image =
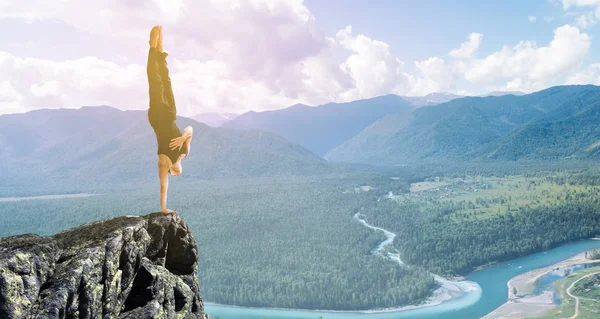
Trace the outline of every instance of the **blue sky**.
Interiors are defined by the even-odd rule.
[[[562,84],[600,84],[600,45],[596,43],[600,16],[600,0],[460,1],[424,0],[420,1],[270,0],[170,0],[120,1],[62,0],[60,6],[44,0],[0,1],[0,28],[6,30],[0,43],[0,113],[22,112],[38,108],[53,108],[105,104],[124,109],[145,109],[148,103],[145,70],[148,30],[155,24],[162,24],[179,111],[183,116],[207,112],[239,112],[281,108],[297,103],[317,105],[329,102],[341,102],[387,94],[418,96],[441,91],[470,95],[476,95],[498,90],[531,92]]]
[[[479,51],[483,54],[498,50],[505,44],[515,44],[522,40],[534,40],[540,43],[548,43],[552,38],[552,32],[555,27],[574,21],[572,17],[567,17],[560,3],[543,0],[471,1],[445,1],[439,0],[407,1],[381,0],[377,1],[307,0],[305,4],[315,16],[318,25],[328,34],[333,34],[350,23],[357,31],[389,44],[396,55],[407,61],[417,61],[428,57],[445,55],[452,48],[463,42],[469,33],[474,32],[483,33],[484,40]],[[536,23],[530,23],[528,16],[536,16]],[[542,19],[550,16],[553,20],[548,23]]]
[[[554,29],[565,24],[573,25],[577,16],[587,13],[592,7],[586,6],[564,9],[561,1],[543,0],[459,1],[428,0],[416,1],[399,0],[359,1],[329,0],[327,1],[308,0],[304,2],[314,15],[318,24],[325,33],[332,34],[350,23],[356,31],[373,37],[389,44],[393,53],[404,61],[418,61],[433,56],[446,56],[449,50],[464,41],[469,33],[476,32],[483,34],[483,39],[478,54],[484,56],[499,50],[505,45],[512,46],[523,40],[531,40],[543,45],[552,41]],[[600,44],[596,45],[592,42],[590,53],[583,62],[600,62]],[[600,30],[597,26],[583,29],[595,39]],[[531,22],[528,17],[535,17],[535,22]]]

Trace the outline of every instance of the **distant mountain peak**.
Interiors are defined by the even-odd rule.
[[[448,102],[455,99],[464,97],[464,96],[451,93],[447,92],[434,92],[423,96],[403,96],[401,97],[409,101],[410,101],[413,106],[419,107],[423,106],[439,104],[443,103]]]
[[[525,95],[526,93],[519,91],[494,91],[481,95],[481,97],[496,96],[513,95],[518,96]]]
[[[443,96],[461,97],[462,97],[461,95],[457,95],[453,93],[447,92],[433,92],[423,96],[426,97]]]
[[[226,113],[208,112],[206,113],[202,113],[192,116],[191,118],[197,121],[205,124],[212,127],[218,127],[229,121],[234,119],[240,114],[232,113]]]
[[[309,106],[301,103],[297,103],[293,105],[288,108],[300,108],[311,107]]]
[[[279,134],[291,142],[296,143],[312,151],[318,155],[323,155],[332,148],[339,145],[358,133],[378,119],[389,114],[407,113],[413,109],[408,101],[395,94],[389,94],[383,96],[342,103],[329,103],[317,106],[309,106],[299,103],[283,109],[260,112],[248,112],[223,125],[223,127],[246,130],[253,129],[261,129]]]
[[[110,110],[114,110],[123,111],[119,109],[108,105],[95,105],[97,106],[89,105],[91,106],[85,105],[87,106],[82,106],[79,108],[84,110],[87,109],[102,109],[106,110],[106,109]]]
[[[100,105],[84,105],[80,107],[82,108],[115,108],[113,107],[108,105],[102,104]]]

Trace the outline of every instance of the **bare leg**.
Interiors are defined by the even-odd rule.
[[[171,80],[169,74],[169,70],[165,59],[160,59],[157,64],[161,79],[163,83],[164,97],[164,102],[168,105],[170,110],[176,115],[176,105],[172,88]],[[158,52],[163,53],[163,33],[162,26],[158,26],[158,31],[159,35],[157,43],[156,48]]]
[[[147,75],[149,86],[150,109],[163,109],[162,105],[166,104],[165,103],[164,86],[162,77],[161,76],[162,70],[159,64],[160,60],[157,56],[156,48],[160,38],[160,30],[159,26],[155,26],[151,31],[150,38],[150,49],[148,54],[147,69]]]
[[[158,162],[158,172],[160,183],[160,198],[161,212],[164,214],[171,214],[175,212],[167,208],[167,199],[169,179],[168,175],[168,171],[171,165],[170,160],[167,156],[160,154]]]
[[[155,47],[156,47],[158,52],[163,52],[163,42],[162,25],[159,25],[158,28],[158,39]]]

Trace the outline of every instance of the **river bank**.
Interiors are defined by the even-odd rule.
[[[521,274],[543,268],[550,268],[587,251],[600,248],[600,240],[583,240],[574,242],[546,251],[504,262],[500,262],[487,268],[475,272],[467,276],[467,280],[475,283],[481,288],[481,292],[476,294],[472,293],[457,298],[453,298],[434,305],[430,303],[420,305],[412,308],[384,309],[365,312],[361,311],[349,311],[345,312],[333,311],[303,310],[268,308],[252,308],[222,305],[207,302],[205,311],[213,317],[217,316],[222,319],[316,319],[320,316],[325,319],[434,319],[442,318],[449,319],[472,319],[485,317],[490,318],[496,318],[500,316],[489,316],[493,311],[507,302],[508,296],[508,287],[507,282]],[[537,299],[522,299],[521,301],[544,304]],[[546,295],[540,298],[548,298]]]
[[[432,274],[439,285],[437,289],[433,291],[432,295],[421,304],[379,309],[359,310],[332,310],[280,308],[260,308],[226,305],[215,303],[205,302],[209,313],[214,313],[227,318],[237,316],[243,311],[245,318],[270,318],[269,314],[275,314],[280,318],[298,318],[294,316],[301,315],[311,318],[318,316],[325,318],[348,318],[358,315],[369,315],[384,318],[398,318],[404,314],[410,315],[417,311],[426,311],[433,308],[458,309],[470,306],[478,301],[481,296],[481,289],[477,283],[469,281],[462,277],[451,280]],[[398,251],[387,247],[392,245],[396,234],[385,229],[368,224],[364,215],[357,213],[353,217],[364,226],[375,231],[381,231],[387,238],[371,252],[375,255],[386,258],[403,266],[404,264]]]
[[[579,263],[585,251],[600,248],[600,240],[584,240],[573,242],[545,251],[507,261],[494,263],[473,272],[465,278],[448,280],[433,274],[439,286],[428,299],[418,305],[381,309],[345,311],[268,308],[256,308],[221,305],[207,302],[205,311],[212,316],[224,319],[316,319],[320,317],[326,319],[431,319],[443,318],[452,319],[499,318],[508,317],[522,311],[517,308],[502,308],[507,313],[495,313],[494,311],[507,302],[508,281],[528,272],[546,268],[552,269],[556,264],[572,258],[574,263]],[[365,214],[355,213],[354,219],[369,229],[383,233],[386,238],[372,250],[373,255],[395,262],[401,267],[404,263],[398,250],[392,247],[396,234],[382,228],[367,223]],[[523,296],[517,301],[509,300],[525,308],[536,309],[541,315],[554,308],[552,301],[552,293],[535,296]],[[520,282],[513,281],[515,287],[527,287]],[[521,288],[525,294],[527,289]],[[579,258],[572,257],[579,254]],[[524,276],[519,278],[532,278]]]
[[[545,275],[557,269],[578,265],[593,263],[597,263],[600,261],[586,258],[586,253],[582,252],[570,258],[546,267],[533,270],[514,277],[507,282],[508,292],[508,301],[483,318],[489,319],[494,318],[523,318],[538,317],[547,313],[556,307],[553,300],[553,294],[550,292],[545,292],[537,296],[533,294],[536,281]]]

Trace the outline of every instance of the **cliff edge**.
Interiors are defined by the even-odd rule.
[[[203,312],[203,304],[197,274],[197,246],[185,220],[178,216],[154,213],[143,217],[122,217],[91,223],[50,236],[24,235],[9,237],[0,239],[0,318],[209,318]]]

